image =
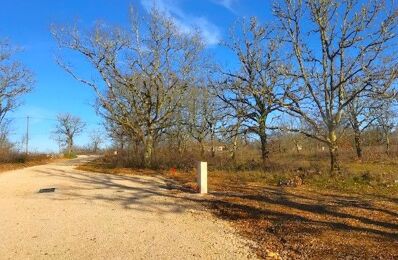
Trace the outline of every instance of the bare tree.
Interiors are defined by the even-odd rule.
[[[305,136],[301,134],[293,132],[294,133],[287,131],[283,131],[285,129],[297,129],[300,131],[306,131],[306,126],[304,121],[304,124],[300,118],[290,117],[283,117],[279,123],[279,127],[282,131],[279,131],[281,135],[285,139],[287,139],[289,143],[293,143],[297,154],[299,154],[303,148],[302,146],[305,140]]]
[[[377,119],[377,115],[376,111],[382,106],[381,101],[369,96],[358,95],[357,97],[353,99],[351,103],[347,105],[347,115],[348,121],[353,131],[354,135],[354,142],[356,154],[358,159],[362,160],[363,153],[362,144],[362,136],[364,132],[371,126],[372,126]]]
[[[90,81],[79,77],[69,66],[63,65],[67,72],[77,79],[93,88],[97,94],[100,114],[106,118],[114,121],[132,136],[144,145],[144,166],[150,166],[156,140],[173,124],[173,114],[179,109],[183,95],[192,79],[194,70],[198,67],[197,63],[202,47],[202,43],[197,32],[189,34],[178,29],[171,18],[155,9],[152,9],[147,20],[141,19],[132,11],[131,27],[129,31],[98,25],[91,33],[81,34],[77,28],[64,28],[53,30],[53,34],[60,47],[71,49],[86,58],[99,74],[100,82]]]
[[[12,145],[9,140],[9,130],[10,132],[9,125],[9,120],[3,120],[3,124],[1,125],[0,126],[0,152],[8,152],[12,146]]]
[[[100,145],[104,143],[104,135],[97,131],[92,131],[90,134],[90,145],[92,149],[93,153],[97,153],[100,147]]]
[[[112,140],[113,144],[113,145],[119,152],[123,152],[127,145],[131,138],[124,128],[118,124],[113,120],[106,120],[103,125],[107,133],[108,137]]]
[[[232,144],[232,148],[230,150],[230,157],[233,162],[237,161],[236,160],[236,154],[238,150],[238,145],[239,137],[241,133],[242,129],[242,117],[238,116],[234,124],[230,125],[230,129],[226,131],[230,134],[228,136],[230,139]]]
[[[187,145],[191,137],[188,131],[187,118],[187,114],[185,110],[184,112],[184,108],[180,109],[175,113],[173,121],[174,121],[174,125],[170,128],[168,130],[166,133],[167,137],[170,142],[170,145],[172,149],[177,150],[177,151],[180,156],[184,154],[185,153],[187,149]],[[186,95],[186,98],[184,98],[184,107],[186,107],[186,103],[189,103],[190,97],[189,95]]]
[[[391,102],[383,102],[379,108],[377,110],[376,115],[377,113],[376,119],[377,125],[381,130],[385,145],[386,150],[386,154],[389,155],[390,153],[390,137],[392,132],[396,125],[395,121],[397,114]]]
[[[280,87],[283,82],[283,77],[279,70],[282,68],[282,55],[280,52],[280,41],[274,30],[272,30],[268,27],[260,25],[256,18],[251,18],[249,24],[243,19],[242,26],[237,33],[232,33],[231,38],[233,42],[225,45],[232,50],[239,62],[239,70],[235,71],[222,71],[222,74],[226,77],[225,81],[219,84],[220,91],[219,98],[236,111],[244,112],[241,118],[243,118],[241,125],[246,127],[247,131],[255,134],[259,137],[261,144],[261,157],[264,163],[265,163],[269,156],[267,127],[273,113],[280,109],[284,94]]]
[[[243,125],[244,118],[245,112],[242,107],[237,104],[233,107],[225,103],[224,105],[220,105],[220,110],[224,112],[222,112],[221,122],[221,126],[219,131],[225,141],[229,145],[230,159],[234,162],[236,162],[236,154],[239,147],[240,142],[240,137],[245,133],[245,129]]]
[[[205,141],[210,138],[214,140],[215,131],[216,123],[216,114],[215,97],[211,95],[208,89],[201,87],[190,88],[190,97],[186,101],[186,118],[185,123],[187,127],[187,130],[191,137],[199,143],[200,147],[200,155],[203,159],[205,152]]]
[[[19,100],[20,97],[30,92],[34,83],[32,73],[24,66],[19,61],[15,60],[14,55],[18,52],[18,48],[13,47],[6,41],[0,41],[0,135],[3,136],[8,132],[2,132],[3,129],[7,129],[8,122],[4,120],[8,113],[16,108],[21,104]]]
[[[72,156],[72,151],[74,144],[74,138],[78,135],[82,133],[86,125],[79,117],[74,116],[70,114],[61,114],[57,116],[57,123],[53,132],[54,138],[59,142],[66,145],[68,156]]]
[[[286,39],[293,57],[289,65],[294,70],[287,73],[296,79],[295,87],[289,91],[290,103],[286,104],[292,115],[302,118],[308,126],[309,131],[298,131],[329,146],[331,171],[339,171],[338,150],[338,143],[343,128],[342,124],[345,110],[358,96],[371,91],[382,93],[385,82],[395,78],[397,73],[396,58],[397,9],[394,4],[389,5],[382,1],[371,1],[361,2],[356,0],[334,1],[336,0],[322,1],[311,0],[301,1],[279,0],[274,6],[274,11],[282,30],[286,35]]]
[[[219,133],[221,125],[221,121],[224,116],[224,114],[222,110],[220,105],[220,101],[217,97],[213,92],[211,92],[209,88],[206,88],[203,94],[207,103],[204,107],[203,115],[205,116],[205,120],[208,128],[209,129],[209,133],[211,149],[211,157],[215,157],[216,150],[215,145],[218,133]]]

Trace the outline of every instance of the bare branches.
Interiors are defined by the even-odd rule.
[[[18,49],[13,47],[6,41],[0,41],[0,125],[2,125],[6,115],[20,105],[19,98],[24,95],[28,93],[32,90],[33,82],[33,76],[31,72],[19,62],[14,59],[14,55],[18,52]]]
[[[59,114],[57,117],[57,123],[53,132],[54,138],[59,142],[67,146],[68,154],[70,157],[71,155],[74,143],[74,138],[78,135],[82,133],[86,125],[79,117],[74,116],[70,114]]]
[[[337,149],[338,130],[343,128],[342,121],[346,110],[358,97],[371,92],[383,93],[391,86],[389,83],[397,65],[397,58],[394,54],[397,46],[396,34],[398,25],[396,8],[389,9],[386,4],[376,1],[371,1],[361,4],[357,1],[317,1],[313,0],[303,1],[287,1],[277,1],[274,7],[274,12],[279,22],[280,27],[285,34],[285,41],[289,43],[294,57],[294,64],[296,79],[294,91],[295,95],[289,93],[289,97],[297,97],[297,93],[301,94],[298,102],[294,99],[286,107],[295,114],[309,123],[316,132],[316,139],[320,139],[329,144],[333,157]],[[332,171],[337,166],[333,164]],[[319,126],[314,122],[320,122]]]
[[[203,46],[198,33],[186,34],[179,31],[173,21],[156,9],[152,9],[147,21],[140,19],[132,9],[130,31],[99,24],[89,33],[80,33],[77,27],[53,29],[53,35],[62,49],[69,49],[83,57],[91,64],[96,71],[98,76],[96,81],[88,80],[78,76],[70,67],[63,65],[64,69],[76,79],[93,88],[97,95],[97,108],[99,113],[121,127],[130,135],[141,141],[145,146],[145,163],[149,167],[152,157],[152,150],[157,138],[163,134],[165,130],[173,125],[173,116],[181,106],[181,100],[189,84],[193,84],[195,71],[201,50]]]
[[[338,145],[350,121],[352,127],[362,132],[376,121],[372,109],[380,103],[369,102],[375,97],[395,96],[396,92],[391,91],[398,77],[397,33],[398,25],[398,13],[396,6],[375,0],[364,2],[353,0],[306,1],[277,0],[274,6],[275,24],[260,24],[256,18],[241,21],[231,31],[230,37],[224,45],[233,53],[238,66],[217,67],[210,77],[208,67],[203,66],[204,54],[199,32],[183,33],[174,22],[156,9],[152,9],[147,17],[141,18],[135,11],[131,10],[131,21],[129,30],[98,23],[91,31],[85,32],[77,27],[55,28],[53,34],[62,50],[71,51],[83,57],[94,69],[95,73],[91,78],[77,73],[73,66],[61,61],[60,65],[77,80],[91,87],[97,95],[97,110],[109,123],[112,129],[117,129],[130,140],[143,144],[145,165],[149,166],[155,145],[166,133],[184,143],[188,136],[200,143],[207,139],[215,140],[216,128],[224,129],[236,147],[238,134],[254,135],[261,144],[263,161],[268,158],[268,135],[273,128],[302,134],[329,146],[332,170],[338,169]],[[275,124],[272,120],[282,117],[300,119],[300,126],[287,127]],[[214,108],[214,95],[223,103],[221,107],[224,122],[219,122],[218,107]],[[213,93],[209,93],[208,85],[212,87]],[[172,131],[185,131],[181,135]]]
[[[231,43],[226,43],[227,48],[231,49],[239,62],[239,69],[235,71],[220,71],[224,79],[217,84],[219,98],[239,116],[242,121],[238,125],[248,125],[247,130],[259,136],[262,143],[262,157],[264,161],[268,158],[267,137],[267,125],[271,114],[282,108],[283,101],[286,97],[284,87],[287,87],[286,77],[281,72],[287,68],[283,66],[280,40],[278,36],[270,26],[260,25],[258,21],[254,17],[250,19],[249,24],[246,20],[241,21],[241,28],[231,32]]]

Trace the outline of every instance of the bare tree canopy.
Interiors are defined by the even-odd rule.
[[[369,128],[376,119],[376,114],[373,112],[376,108],[376,103],[372,102],[373,100],[366,98],[362,98],[359,96],[352,101],[347,107],[347,117],[350,125],[354,132],[354,141],[357,157],[360,161],[362,158],[362,132]]]
[[[68,114],[59,114],[57,117],[57,123],[53,132],[54,138],[56,140],[67,147],[67,151],[69,156],[71,156],[74,143],[74,138],[83,132],[86,125],[80,118],[67,113]]]
[[[306,122],[309,130],[301,132],[328,145],[331,159],[331,171],[339,170],[338,159],[338,142],[343,128],[342,121],[346,107],[350,105],[356,97],[367,92],[382,93],[391,86],[390,82],[397,77],[397,17],[398,13],[395,4],[382,1],[358,1],[354,0],[336,1],[318,1],[312,0],[298,1],[280,0],[274,6],[274,11],[289,49],[293,57],[289,66],[294,68],[288,74],[296,80],[295,87],[289,91],[290,103],[286,104],[292,115],[300,117]]]
[[[101,144],[105,143],[103,135],[100,131],[95,131],[95,130],[91,132],[89,136],[90,144],[90,148],[91,148],[93,153],[97,153],[99,151]]]
[[[362,146],[362,136],[365,131],[369,128],[373,126],[377,125],[378,117],[380,116],[381,110],[385,109],[385,104],[393,101],[393,95],[373,95],[359,95],[355,98],[347,105],[346,112],[346,116],[349,123],[353,131],[354,135],[354,143],[357,156],[358,160],[362,160],[363,151]]]
[[[269,26],[261,25],[254,16],[249,23],[245,20],[241,21],[241,28],[232,33],[231,38],[232,42],[226,44],[229,49],[232,50],[239,62],[239,69],[236,71],[226,71],[222,70],[222,74],[227,78],[219,85],[220,91],[219,97],[230,107],[235,111],[239,113],[244,122],[240,123],[246,127],[246,131],[256,134],[260,139],[261,144],[262,158],[264,162],[268,159],[269,153],[267,134],[267,127],[272,115],[276,111],[281,108],[282,101],[286,97],[282,87],[285,77],[281,72],[283,68],[280,40],[276,31],[272,30]]]
[[[98,112],[106,118],[114,121],[123,128],[135,139],[139,140],[145,146],[144,161],[146,166],[150,166],[156,140],[164,133],[167,128],[172,126],[173,115],[180,106],[182,97],[188,86],[193,80],[195,70],[203,45],[198,33],[184,33],[180,31],[169,17],[153,8],[147,19],[141,19],[132,10],[131,15],[131,28],[124,30],[120,28],[111,28],[105,25],[97,25],[91,33],[81,33],[76,27],[54,29],[53,34],[60,47],[70,49],[80,54],[90,62],[100,76],[101,83],[80,78],[71,68],[63,64],[63,67],[77,79],[93,88],[98,96]]]
[[[189,96],[186,100],[185,104],[186,108],[185,119],[184,121],[190,136],[199,143],[201,156],[203,159],[205,151],[204,142],[209,139],[211,143],[211,154],[214,158],[214,144],[218,128],[220,127],[219,123],[222,117],[218,100],[208,87],[196,87],[190,89]]]
[[[376,126],[376,108],[381,108],[386,96],[395,96],[396,81],[398,77],[398,14],[397,7],[392,1],[326,0],[275,0],[273,7],[274,20],[263,24],[255,17],[238,21],[223,45],[233,63],[224,66],[206,56],[207,51],[202,41],[200,32],[192,29],[182,30],[177,21],[167,13],[163,13],[154,7],[142,17],[131,9],[131,23],[119,27],[98,23],[88,31],[77,25],[54,27],[52,33],[60,48],[61,56],[77,55],[93,68],[93,75],[84,75],[85,70],[79,70],[66,60],[59,57],[58,62],[71,76],[93,89],[96,95],[96,110],[105,120],[106,128],[121,151],[126,150],[128,155],[139,154],[138,161],[149,167],[160,157],[161,151],[176,148],[180,156],[194,142],[199,143],[201,152],[197,157],[205,158],[205,147],[211,144],[211,156],[215,158],[215,144],[221,140],[225,143],[218,150],[229,149],[230,158],[234,159],[239,140],[250,140],[252,147],[261,147],[261,153],[252,155],[261,157],[262,165],[268,165],[271,152],[275,150],[274,140],[286,130],[294,132],[289,138],[295,142],[296,152],[301,151],[298,133],[313,139],[323,152],[326,147],[330,157],[330,168],[333,173],[339,171],[339,148],[346,139],[346,133],[352,134],[358,158],[362,156],[362,134],[370,127]],[[217,64],[212,70],[207,64]],[[155,156],[155,147],[159,152],[159,157]],[[283,130],[277,133],[271,130]]]
[[[376,126],[380,128],[385,146],[386,148],[386,153],[389,154],[390,152],[390,137],[392,133],[392,132],[396,126],[396,122],[395,119],[397,116],[397,112],[392,105],[392,103],[384,102],[386,103],[383,103],[377,108],[375,112],[376,116]]]
[[[29,70],[18,61],[14,57],[18,50],[18,49],[10,45],[9,41],[0,40],[0,129],[8,128],[3,126],[6,122],[4,121],[7,114],[16,108],[21,104],[19,98],[32,90],[33,82],[34,84],[33,76],[30,70]]]

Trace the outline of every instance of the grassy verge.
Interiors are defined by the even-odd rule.
[[[0,173],[2,172],[19,169],[29,167],[46,164],[58,160],[62,160],[59,158],[52,158],[42,155],[38,156],[33,156],[27,157],[17,161],[0,163]]]
[[[303,168],[294,171],[280,172],[274,170],[270,172],[229,172],[213,170],[209,172],[209,188],[211,195],[200,201],[217,217],[228,220],[242,235],[256,241],[258,255],[263,258],[270,257],[269,252],[276,252],[281,258],[297,259],[398,259],[398,209],[397,188],[390,182],[396,178],[395,163],[382,164],[375,162],[366,164],[352,163],[346,166],[351,173],[331,178],[321,173],[308,173],[309,169]],[[196,191],[195,172],[184,172],[174,169],[153,171],[125,168],[116,168],[105,160],[98,160],[79,167],[84,170],[126,175],[160,175],[172,179],[179,183],[181,191]],[[302,175],[305,183],[297,187],[283,187],[277,185],[280,181],[295,175]]]

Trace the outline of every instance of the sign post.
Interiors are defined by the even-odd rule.
[[[199,193],[204,194],[206,194],[208,190],[207,189],[207,162],[203,162],[199,161],[198,163],[197,172],[197,176],[198,180],[197,180],[199,188]]]

